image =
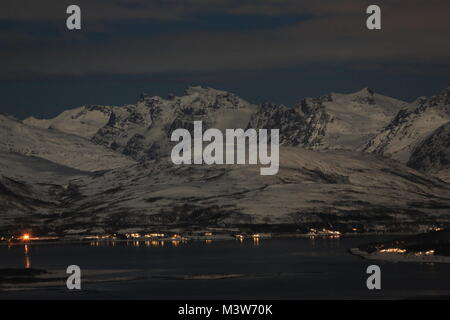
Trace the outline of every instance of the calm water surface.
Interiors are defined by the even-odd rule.
[[[10,247],[0,245],[0,268],[19,268],[28,267],[59,271],[66,269],[68,265],[79,265],[83,271],[122,270],[133,276],[128,280],[93,283],[83,283],[83,291],[69,293],[63,286],[33,290],[0,292],[0,298],[111,299],[311,299],[359,298],[388,299],[397,299],[421,297],[441,297],[450,296],[450,264],[399,263],[367,261],[348,253],[348,249],[363,243],[380,241],[387,238],[376,236],[359,236],[336,239],[275,239],[255,241],[220,241],[206,242],[196,241],[174,244],[167,242],[163,245],[149,242],[116,242],[115,245],[77,244],[28,245],[27,250],[21,245]],[[371,291],[366,288],[366,267],[372,264],[379,264],[382,272],[382,290]],[[225,279],[210,279],[198,278],[218,275],[233,275],[237,277]]]

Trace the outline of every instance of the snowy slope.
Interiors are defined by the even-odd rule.
[[[420,170],[431,173],[440,178],[450,183],[450,122],[447,123],[435,130],[432,134],[416,147],[407,164],[411,167]]]
[[[280,128],[281,141],[284,145],[299,146],[315,150],[336,149],[357,150],[378,133],[382,128],[388,124],[395,115],[405,104],[404,102],[375,93],[371,89],[365,88],[355,93],[347,94],[332,93],[316,98],[306,98],[293,108],[264,104],[252,118],[250,126],[257,128]]]
[[[104,106],[84,106],[78,108],[67,110],[56,117],[52,119],[37,119],[33,117],[26,118],[23,122],[28,125],[46,129],[54,129],[63,132],[87,138],[92,138],[100,128],[106,125],[112,113],[112,107]]]
[[[450,185],[420,173],[399,163],[368,154],[344,151],[320,152],[290,147],[281,149],[281,169],[277,176],[260,176],[259,166],[241,165],[205,166],[175,166],[165,159],[99,173],[90,176],[76,175],[62,187],[54,189],[52,201],[56,201],[59,215],[45,221],[49,230],[64,232],[70,229],[117,231],[126,228],[150,229],[155,228],[206,226],[264,225],[268,228],[279,225],[293,226],[300,229],[312,226],[337,227],[347,229],[355,227],[368,231],[381,230],[416,230],[438,224],[450,225]]]
[[[371,89],[365,88],[353,94],[344,94],[334,93],[320,98],[306,99],[301,103],[300,107],[308,119],[311,128],[322,127],[323,133],[318,142],[309,146],[315,149],[345,149],[356,150],[364,144],[392,119],[392,118],[402,107],[405,103],[401,101],[375,93]],[[315,113],[326,113],[327,122],[322,123],[319,121],[325,117],[318,118]]]
[[[59,217],[64,208],[64,202],[58,195],[66,190],[70,180],[87,176],[92,173],[77,170],[59,165],[44,159],[8,152],[0,152],[0,206],[2,210],[0,214],[0,225],[8,230],[20,230],[21,227],[32,227],[38,229],[45,227],[46,221],[53,221]]]
[[[437,129],[450,121],[450,87],[428,99],[418,99],[410,109],[401,110],[397,115],[383,131],[367,143],[363,149],[367,152],[371,152],[391,157],[404,163],[408,162],[415,149],[417,148]]]
[[[108,149],[97,145],[81,137],[70,135],[54,130],[47,130],[29,126],[11,117],[0,115],[0,151],[17,153],[29,156],[36,156],[66,166],[82,170],[92,171],[109,169],[131,164],[133,161],[125,156],[115,153]]]
[[[155,159],[169,154],[173,145],[170,141],[172,131],[178,128],[192,129],[194,120],[202,120],[204,128],[212,127],[220,129],[240,127],[245,128],[251,115],[254,111],[255,107],[245,101],[230,93],[209,88],[191,87],[180,97],[172,97],[168,99],[143,95],[137,104],[114,109],[114,113],[107,125],[99,130],[92,140],[97,143],[107,146],[117,151],[130,156],[137,160]]]
[[[143,94],[137,103],[120,107],[103,107],[99,106],[83,107],[66,111],[53,119],[43,120],[28,118],[23,122],[41,128],[50,128],[91,139],[95,143],[105,146],[115,151],[141,161],[168,155],[173,145],[170,141],[172,131],[178,128],[185,128],[190,129],[194,120],[203,120],[205,129],[211,127],[220,129],[233,128],[245,128],[252,114],[256,111],[256,107],[233,94],[223,91],[210,88],[198,87],[191,87],[186,90],[184,95],[179,97],[172,96],[166,99],[157,96],[153,97]]]

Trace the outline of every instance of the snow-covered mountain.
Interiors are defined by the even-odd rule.
[[[356,150],[364,144],[380,130],[384,126],[389,123],[392,118],[406,103],[401,101],[378,94],[369,88],[365,88],[353,94],[340,94],[334,93],[317,98],[304,99],[298,107],[305,114],[310,130],[312,138],[306,146],[315,149],[345,149]]]
[[[0,203],[5,210],[0,221],[0,230],[13,230],[30,226],[56,232],[106,232],[134,228],[190,227],[195,226],[232,226],[292,230],[316,226],[331,226],[349,230],[354,227],[363,230],[415,230],[435,225],[450,226],[450,184],[433,176],[438,174],[441,178],[448,174],[449,154],[449,90],[428,99],[422,98],[411,104],[377,94],[368,88],[352,94],[330,94],[315,98],[306,98],[292,108],[268,103],[256,106],[230,93],[209,88],[191,87],[180,97],[161,98],[142,95],[137,103],[120,107],[104,106],[88,106],[66,111],[53,119],[43,120],[28,118],[22,122],[0,115]],[[196,166],[175,166],[167,157],[171,149],[170,137],[173,130],[180,128],[192,129],[194,120],[202,120],[205,128],[252,128],[280,129],[280,172],[274,176],[260,176],[259,166],[250,165]]]
[[[113,108],[108,106],[101,106],[93,105],[67,110],[65,111],[53,119],[37,119],[33,117],[29,117],[22,122],[26,124],[45,129],[54,129],[63,132],[84,137],[90,139],[96,134],[98,130],[107,124],[113,111]]]
[[[112,220],[133,225],[139,223],[171,225],[190,224],[211,225],[260,224],[289,224],[299,225],[311,223],[339,225],[364,225],[367,229],[380,227],[393,228],[392,222],[433,224],[450,222],[450,197],[450,185],[437,181],[403,165],[367,154],[341,151],[323,153],[297,148],[287,147],[280,150],[280,172],[274,176],[262,176],[258,174],[259,166],[250,165],[196,166],[175,166],[166,160],[128,168],[126,173],[119,169],[94,177],[87,177],[73,182],[83,199],[71,209],[82,224],[81,212],[86,217],[94,210],[97,214],[96,219]],[[133,212],[128,221],[123,212]]]
[[[423,171],[431,173],[450,183],[450,121],[437,129],[421,143],[415,148],[407,164],[410,167]]]
[[[320,152],[290,147],[282,147],[280,171],[276,176],[259,176],[259,166],[250,165],[194,166],[175,166],[167,158],[93,174],[77,172],[68,175],[67,168],[53,166],[45,170],[23,170],[23,165],[14,166],[15,159],[3,158],[3,164],[9,164],[9,168],[1,165],[0,174],[3,191],[0,200],[4,203],[9,203],[0,224],[1,230],[14,230],[28,226],[40,226],[41,231],[90,233],[115,232],[131,228],[146,230],[166,228],[190,228],[194,226],[212,226],[290,230],[306,230],[312,226],[332,227],[350,230],[355,227],[365,231],[384,230],[399,231],[425,229],[434,225],[450,225],[450,185],[420,173],[399,163],[368,154],[346,151]],[[50,183],[48,178],[56,172],[63,172],[60,179]],[[46,164],[35,159],[31,166],[43,166]],[[43,202],[33,203],[38,198]]]
[[[8,116],[0,115],[0,151],[20,154],[38,157],[73,168],[89,171],[105,170],[133,164],[133,160],[104,147],[95,144],[90,141],[78,136],[70,135],[60,131],[43,129],[27,125],[18,120]]]
[[[64,209],[64,203],[56,196],[66,189],[70,180],[86,176],[92,173],[77,170],[62,166],[44,159],[32,156],[25,156],[17,153],[7,152],[0,152],[0,206],[2,210],[0,222],[0,229],[8,231],[13,231],[20,230],[21,227],[34,228],[40,228],[44,226],[46,222],[51,222],[58,218]]]
[[[450,121],[450,87],[429,98],[420,98],[412,104],[407,109],[401,110],[389,124],[375,137],[367,143],[363,150],[390,157],[419,169],[428,169],[432,167],[436,169],[447,166],[446,157],[442,155],[441,149],[444,153],[448,150],[449,141],[446,126]],[[431,161],[433,164],[425,164]]]
[[[180,97],[173,96],[166,99],[159,97],[153,97],[143,94],[137,103],[120,107],[96,106],[83,107],[67,111],[53,119],[45,120],[38,120],[34,118],[27,118],[24,122],[38,127],[51,128],[89,138],[94,142],[104,146],[140,161],[157,158],[169,154],[172,146],[170,139],[172,131],[178,128],[193,128],[193,120],[202,120],[204,128],[212,127],[220,129],[233,128],[246,128],[251,115],[255,112],[257,107],[230,93],[210,88],[196,87],[191,87],[186,90],[184,95]]]
[[[298,109],[287,107],[283,105],[278,105],[266,102],[259,107],[257,112],[253,114],[248,125],[248,128],[262,129],[280,129],[280,144],[284,146],[305,146],[311,139],[308,129],[309,127],[303,113],[299,112]]]
[[[314,150],[337,149],[356,150],[377,134],[379,130],[388,124],[398,111],[404,107],[407,103],[378,94],[367,87],[355,93],[349,94],[332,93],[316,98],[306,98],[292,108],[267,104],[262,105],[251,121],[250,126],[260,128],[280,128],[280,139],[284,145],[299,146]]]
[[[181,98],[173,96],[167,99],[143,95],[136,104],[119,107],[95,106],[83,107],[67,111],[53,119],[46,120],[26,119],[25,123],[43,128],[51,128],[89,138],[93,141],[138,160],[154,159],[168,155],[172,145],[169,140],[172,131],[177,128],[192,128],[193,120],[202,120],[205,128],[212,127],[220,129],[233,128],[280,128],[280,138],[283,145],[290,146],[299,146],[311,149],[341,149],[356,150],[373,138],[407,103],[378,94],[367,88],[351,94],[343,94],[333,93],[316,98],[308,98],[292,108],[268,103],[258,106],[253,105],[231,93],[210,88],[190,87]]]

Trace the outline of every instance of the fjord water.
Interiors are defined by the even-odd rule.
[[[27,255],[22,245],[0,247],[0,268],[18,268],[29,267],[63,272],[69,265],[79,265],[82,271],[82,291],[70,292],[65,289],[65,282],[61,281],[61,286],[26,290],[0,291],[0,299],[16,298],[109,299],[297,299],[402,299],[407,298],[450,297],[450,264],[395,263],[364,260],[348,253],[348,249],[364,243],[381,241],[388,238],[377,236],[356,236],[337,239],[288,238],[253,241],[194,241],[182,243],[166,242],[163,246],[159,243],[141,242],[118,242],[107,245],[101,243],[29,245]],[[122,271],[128,275],[115,281],[97,282],[83,282],[83,272],[92,271]],[[366,267],[374,263],[381,267],[381,290],[368,290],[366,286]]]

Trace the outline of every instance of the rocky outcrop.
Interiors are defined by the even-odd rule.
[[[407,165],[418,170],[431,173],[450,183],[450,121],[434,131],[432,134],[416,147],[409,160]]]
[[[439,148],[448,142],[444,141],[436,143],[435,140],[441,138],[445,139],[445,132],[441,131],[435,136],[437,130],[448,123],[450,120],[450,88],[447,88],[438,94],[429,98],[420,98],[407,109],[401,110],[391,122],[375,137],[368,142],[362,150],[382,155],[418,167],[422,165],[416,164],[417,159],[424,150],[429,149],[425,145],[430,142],[435,141],[432,145]]]

